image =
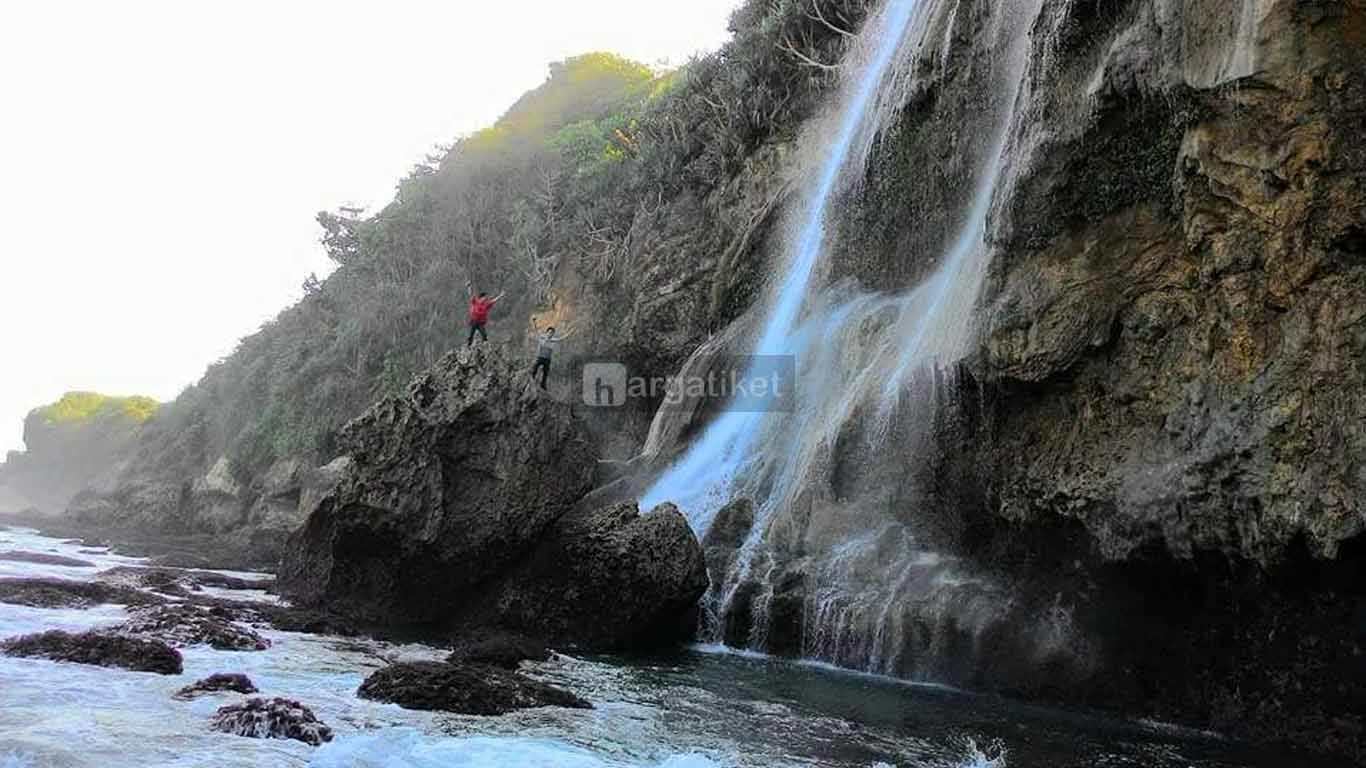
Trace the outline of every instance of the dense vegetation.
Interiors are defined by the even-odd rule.
[[[35,409],[31,415],[47,424],[86,424],[103,418],[117,418],[137,424],[143,423],[155,415],[161,404],[150,398],[141,396],[117,397],[91,392],[68,392],[54,403]]]
[[[792,135],[833,79],[831,63],[867,11],[868,0],[748,0],[731,18],[732,39],[720,51],[663,74],[608,53],[589,54],[553,64],[547,82],[524,96],[492,127],[461,139],[442,154],[428,158],[399,183],[393,202],[371,217],[351,208],[319,214],[323,244],[337,268],[326,280],[308,279],[302,300],[242,342],[150,425],[143,456],[173,471],[198,469],[226,452],[244,478],[257,474],[276,458],[287,455],[326,456],[336,427],[462,340],[467,280],[478,288],[509,293],[494,315],[495,342],[521,341],[530,311],[545,304],[553,282],[564,270],[576,270],[590,287],[609,288],[618,275],[637,207],[660,204],[687,190],[700,197],[732,177],[748,155],[766,141]]]

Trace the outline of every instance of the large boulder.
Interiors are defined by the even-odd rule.
[[[529,384],[526,369],[489,347],[456,351],[413,381],[406,395],[382,401],[342,430],[341,440],[353,459],[337,487],[321,498],[307,522],[294,536],[279,579],[283,591],[300,604],[344,612],[370,624],[407,625],[466,636],[486,630],[508,631],[558,645],[607,650],[678,640],[694,628],[692,609],[708,584],[700,546],[682,515],[670,506],[640,516],[633,503],[606,507],[586,499],[597,459],[570,405],[556,401]]]
[[[493,716],[521,709],[550,706],[586,709],[591,708],[591,704],[572,693],[499,667],[478,664],[464,665],[436,662],[410,662],[391,665],[375,672],[363,682],[357,693],[363,698],[393,703],[409,709],[447,711],[461,714]]]
[[[556,401],[530,386],[526,369],[487,345],[455,351],[413,380],[406,394],[379,402],[340,430],[339,444],[353,459],[337,486],[322,497],[302,528],[293,535],[280,574],[281,589],[302,604],[324,604],[374,622],[423,624],[442,621],[480,585],[488,583],[530,551],[547,529],[589,490],[597,458],[570,405]]]
[[[278,697],[273,699],[253,698],[241,703],[222,707],[216,713],[210,725],[213,730],[251,738],[293,739],[315,746],[333,740],[332,729],[319,720],[309,708],[297,701]]]
[[[257,693],[258,689],[247,675],[240,673],[215,673],[190,685],[185,686],[173,694],[173,698],[186,701],[195,699],[201,696],[214,693],[227,692],[246,694]]]
[[[234,651],[258,651],[270,648],[271,642],[249,628],[234,623],[219,612],[198,606],[181,604],[133,608],[129,619],[117,628],[126,635],[159,640],[173,647],[187,647],[197,645],[207,645],[217,650]]]
[[[495,586],[476,599],[466,613],[466,623],[488,624],[549,639],[552,644],[569,644],[588,649],[615,650],[665,644],[687,637],[696,626],[695,606],[709,585],[702,549],[685,518],[672,504],[665,504],[642,516],[633,501],[608,507],[577,509],[558,520],[530,556]]]
[[[108,667],[114,667],[176,676],[182,672],[182,658],[178,651],[159,641],[136,638],[105,631],[92,631],[76,634],[58,630],[22,636],[0,641],[0,651],[9,656],[38,658]]]

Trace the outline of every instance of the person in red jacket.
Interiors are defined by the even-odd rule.
[[[470,283],[467,282],[466,287],[470,297],[468,318],[469,332],[467,340],[467,347],[473,344],[476,331],[486,343],[488,339],[485,327],[488,321],[490,311],[497,302],[503,297],[504,293],[500,292],[497,297],[489,297],[487,293],[481,291],[476,296]]]

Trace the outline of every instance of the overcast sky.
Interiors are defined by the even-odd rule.
[[[21,446],[21,420],[28,410],[74,388],[170,399],[261,323],[298,298],[306,275],[327,270],[313,216],[319,210],[350,203],[376,208],[389,200],[395,182],[434,146],[490,123],[522,93],[544,80],[549,62],[592,50],[612,50],[646,62],[677,61],[720,44],[734,0],[530,0],[418,2],[65,2],[46,0],[0,6],[0,430],[0,451]]]

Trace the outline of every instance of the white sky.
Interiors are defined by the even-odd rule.
[[[0,451],[21,446],[22,419],[29,409],[74,388],[171,399],[244,336],[300,296],[304,277],[327,269],[313,215],[341,204],[383,205],[397,181],[436,144],[489,124],[522,93],[543,81],[549,62],[592,50],[611,50],[646,62],[677,61],[721,43],[734,0],[459,0],[444,2],[146,2],[139,0],[43,1],[0,5]]]

